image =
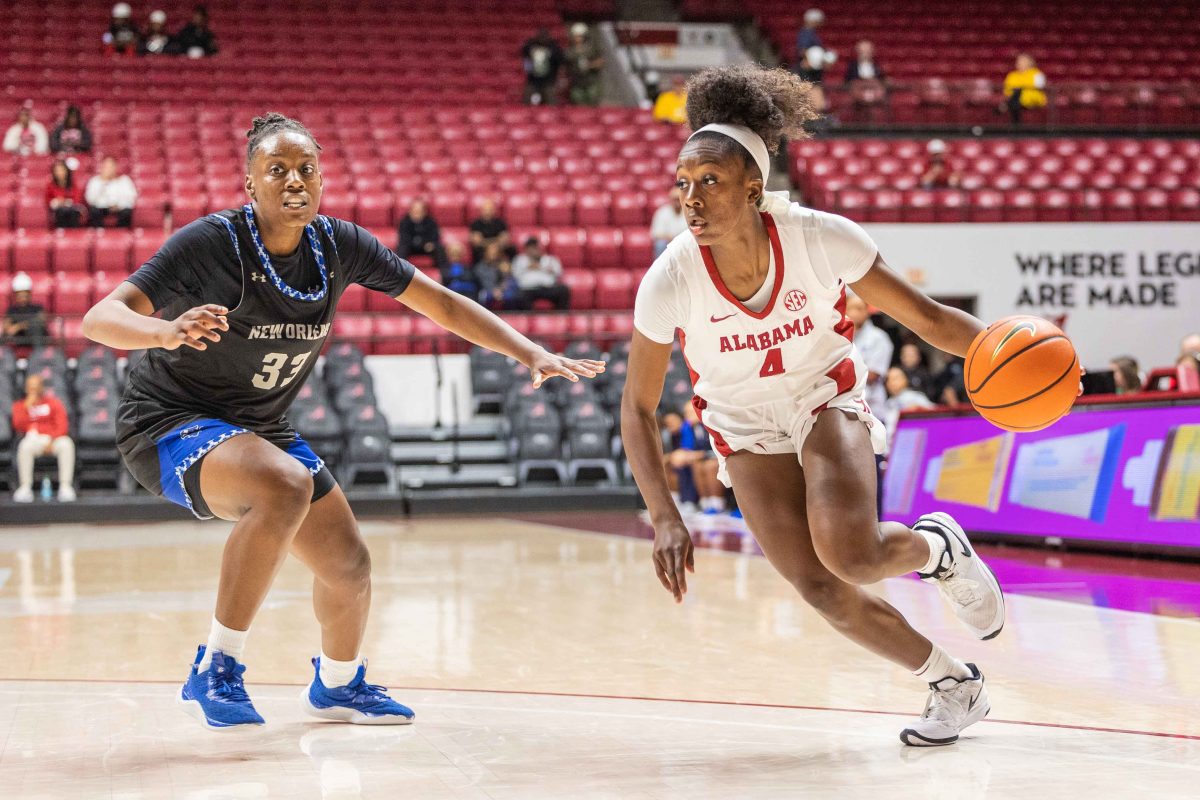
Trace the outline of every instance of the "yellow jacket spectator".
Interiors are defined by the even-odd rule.
[[[1032,57],[1023,53],[1017,56],[1014,70],[1007,74],[1004,81],[1003,90],[1008,108],[1014,124],[1020,123],[1022,109],[1046,107],[1047,99],[1045,92],[1046,79],[1044,74],[1036,65]]]
[[[677,124],[683,124],[687,123],[686,106],[687,95],[684,77],[677,75],[672,77],[672,87],[658,95],[653,108],[653,117],[657,120]]]

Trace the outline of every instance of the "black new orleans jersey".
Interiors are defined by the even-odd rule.
[[[295,254],[283,257],[261,253],[245,210],[228,210],[195,221],[178,231],[128,280],[145,293],[164,318],[171,319],[193,307],[211,303],[228,307],[229,330],[202,352],[185,346],[172,351],[152,348],[130,374],[120,417],[127,428],[152,437],[188,414],[221,419],[250,430],[278,430],[295,395],[312,370],[329,331],[339,297],[352,282],[395,296],[405,291],[415,270],[361,227],[341,220],[319,217],[309,226]]]

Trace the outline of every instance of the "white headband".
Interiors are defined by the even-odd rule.
[[[768,149],[763,139],[746,126],[714,123],[704,126],[696,131],[689,137],[689,141],[697,135],[704,132],[716,132],[733,139],[743,146],[751,155],[759,169],[765,186],[770,172],[769,168],[770,162]]]

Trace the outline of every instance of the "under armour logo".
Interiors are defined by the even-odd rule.
[[[262,282],[266,283],[266,276],[262,273],[257,272],[253,272],[251,277],[252,281]]]
[[[179,434],[180,438],[185,439],[195,438],[201,431],[201,427],[197,425],[182,430]]]

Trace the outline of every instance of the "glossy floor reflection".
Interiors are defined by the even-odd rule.
[[[295,705],[316,641],[306,572],[295,563],[287,565],[255,626],[247,655],[249,688],[269,724],[249,734],[212,734],[175,709],[172,700],[209,618],[225,525],[60,526],[0,534],[0,798],[410,798],[943,797],[1191,797],[1200,779],[1200,622],[1012,596],[1008,628],[995,642],[978,642],[965,635],[932,588],[904,579],[876,587],[946,649],[981,664],[990,684],[994,715],[955,747],[928,751],[903,748],[896,736],[906,717],[919,713],[925,694],[913,679],[834,635],[757,555],[700,551],[691,595],[677,608],[652,576],[647,541],[586,533],[531,521],[446,518],[409,523],[365,522],[376,569],[375,608],[368,634],[369,675],[416,709],[419,721],[410,729],[357,728],[306,722]]]

